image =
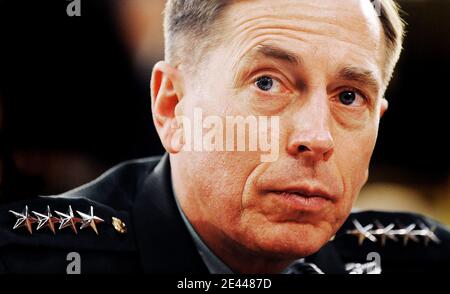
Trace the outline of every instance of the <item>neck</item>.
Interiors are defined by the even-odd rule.
[[[190,222],[194,228],[211,251],[225,263],[234,273],[247,274],[273,274],[282,272],[286,267],[294,261],[294,259],[281,259],[269,256],[261,252],[255,252],[250,250],[226,236],[223,232],[216,228],[203,222],[194,220]]]
[[[235,273],[249,274],[264,273],[270,274],[273,273],[279,273],[296,259],[282,259],[273,257],[263,252],[256,252],[251,250],[231,239],[221,230],[206,220],[209,218],[203,218],[199,217],[198,209],[199,205],[192,205],[193,202],[186,199],[178,198],[179,205],[187,219],[197,233],[208,248]]]

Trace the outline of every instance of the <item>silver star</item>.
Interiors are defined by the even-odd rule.
[[[386,227],[384,227],[377,219],[375,222],[377,229],[370,232],[374,235],[379,236],[380,236],[381,240],[381,245],[384,246],[385,246],[386,240],[386,238],[388,238],[394,241],[398,241],[398,240],[395,236],[392,230],[393,229],[395,225],[391,223]]]
[[[396,230],[395,233],[398,235],[403,236],[403,244],[405,247],[410,239],[414,241],[415,242],[419,242],[418,238],[415,236],[413,231],[416,226],[415,224],[410,224],[409,226],[403,229]]]
[[[98,235],[96,224],[104,222],[104,220],[94,215],[92,206],[90,206],[90,213],[89,215],[78,211],[77,212],[82,218],[82,224],[80,228],[81,229],[83,229],[90,226],[95,232]]]
[[[60,224],[59,228],[60,230],[66,227],[68,227],[70,226],[75,233],[76,235],[77,233],[76,224],[80,222],[81,220],[78,218],[74,217],[74,214],[71,206],[69,204],[69,209],[67,213],[62,213],[58,211],[54,211],[60,216]]]
[[[53,233],[54,234],[56,233],[54,224],[60,221],[56,218],[52,216],[50,209],[50,208],[47,204],[47,210],[45,215],[37,212],[33,211],[32,212],[37,218],[38,223],[37,230],[40,230],[43,226],[47,226]]]
[[[428,246],[430,240],[431,240],[435,243],[439,245],[440,241],[436,235],[434,233],[436,227],[431,228],[431,229],[426,226],[426,225],[422,223],[418,223],[421,228],[420,230],[416,230],[411,232],[415,235],[422,236],[424,239],[425,246]]]
[[[18,213],[14,211],[10,210],[8,211],[11,213],[15,215],[17,219],[17,220],[13,228],[14,229],[16,229],[23,226],[26,227],[30,234],[32,234],[32,224],[36,222],[37,220],[33,217],[30,216],[28,211],[28,207],[26,204],[25,208],[22,213]]]
[[[372,235],[370,231],[373,227],[372,223],[364,227],[355,219],[353,222],[355,229],[353,230],[349,230],[345,233],[352,235],[354,235],[358,237],[358,244],[362,246],[362,244],[366,238],[373,242],[377,241],[376,237]]]

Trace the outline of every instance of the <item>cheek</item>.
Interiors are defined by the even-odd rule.
[[[242,213],[242,194],[248,177],[259,163],[259,156],[241,152],[206,152],[197,154],[194,160],[196,165],[195,170],[199,170],[196,177],[201,182],[196,185],[198,199],[199,197],[204,214],[209,216],[209,220],[213,222],[224,231],[233,229],[238,223]]]
[[[357,132],[348,132],[339,136],[339,140],[336,146],[335,154],[336,156],[336,164],[338,167],[345,189],[345,198],[350,204],[354,201],[363,185],[367,181],[369,163],[375,146],[377,132],[377,128],[373,126]]]

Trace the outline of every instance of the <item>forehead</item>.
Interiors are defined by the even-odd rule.
[[[224,27],[225,45],[231,56],[236,62],[260,45],[267,43],[276,43],[291,51],[304,57],[308,53],[314,53],[316,57],[322,54],[327,56],[334,62],[344,59],[360,64],[366,63],[376,67],[381,67],[384,62],[384,38],[381,24],[372,5],[369,0],[245,0],[234,2],[227,10],[224,16]]]

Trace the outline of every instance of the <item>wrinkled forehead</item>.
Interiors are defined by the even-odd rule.
[[[306,32],[312,28],[319,33],[325,30],[331,30],[339,33],[339,29],[349,31],[355,31],[375,37],[382,35],[382,28],[373,4],[370,0],[238,0],[233,2],[227,10],[228,19],[232,27],[236,27],[249,26],[264,21],[272,21],[265,24],[269,25],[274,22],[281,24],[290,24],[293,28],[296,26],[303,27]]]
[[[384,63],[384,38],[382,26],[375,10],[370,0],[250,0],[234,1],[227,10],[224,16],[225,29],[224,35],[230,46],[238,58],[265,40],[276,39],[282,42],[287,41],[298,41],[298,43],[314,43],[314,40],[327,40],[331,46],[347,45],[356,54],[361,53],[366,56],[372,56],[375,62],[380,65]]]

